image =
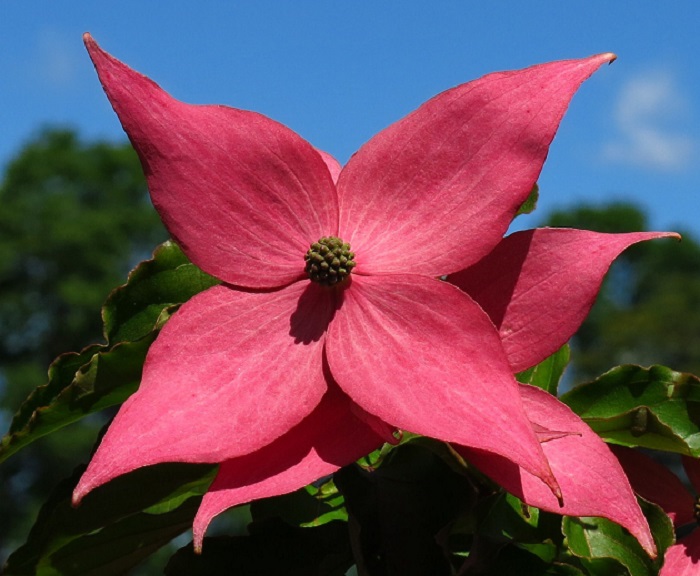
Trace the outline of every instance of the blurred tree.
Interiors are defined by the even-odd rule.
[[[631,363],[644,365],[663,364],[677,370],[700,374],[700,259],[700,246],[690,233],[679,230],[683,236],[682,242],[660,240],[639,244],[629,249],[613,264],[596,303],[587,319],[572,340],[574,351],[572,359],[576,380],[590,379],[618,364]],[[618,203],[595,207],[589,206],[552,213],[545,224],[552,226],[581,228],[603,232],[625,232],[648,229],[646,217],[642,211],[634,205]]]
[[[150,255],[153,247],[167,236],[150,202],[138,159],[129,144],[84,143],[70,130],[48,129],[29,142],[8,165],[0,185],[0,424],[6,429],[11,415],[34,388],[46,381],[47,366],[60,353],[81,349],[88,344],[102,341],[100,307],[110,290],[124,282],[128,271],[136,262]],[[0,471],[0,555],[5,555],[25,536],[41,503],[57,480],[69,474],[74,466],[87,458],[100,422],[88,419],[56,435],[51,435],[2,464]]]

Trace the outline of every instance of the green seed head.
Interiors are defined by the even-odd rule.
[[[343,283],[349,276],[355,266],[354,253],[350,251],[350,245],[335,236],[322,237],[318,242],[313,243],[304,258],[306,262],[305,270],[312,281],[327,286],[333,286]]]

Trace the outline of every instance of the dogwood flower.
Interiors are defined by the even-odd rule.
[[[665,235],[661,233],[584,236],[577,232],[536,231],[532,237],[502,237],[536,182],[560,120],[578,86],[613,54],[549,63],[519,71],[492,74],[440,94],[371,139],[344,166],[285,127],[257,113],[220,106],[193,106],[175,100],[153,82],[104,52],[88,34],[84,40],[107,95],[142,162],[154,206],[172,236],[192,262],[223,282],[193,297],[168,321],[148,353],[139,390],[123,404],[73,494],[76,505],[92,489],[135,468],[167,461],[220,463],[220,470],[195,519],[195,545],[199,546],[210,519],[227,508],[257,498],[292,491],[353,461],[380,445],[397,428],[502,457],[542,482],[559,502],[563,494],[524,406],[514,372],[540,361],[569,338],[588,311],[611,260],[628,244]],[[506,274],[498,290],[478,285],[481,266],[487,279]],[[522,257],[530,245],[558,271]],[[643,534],[646,524],[640,514],[623,519]],[[577,264],[575,278],[560,266],[561,260]],[[512,254],[523,269],[510,269]]]

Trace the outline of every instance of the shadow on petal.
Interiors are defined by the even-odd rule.
[[[660,572],[660,576],[693,576],[697,574],[700,567],[700,530],[696,529],[693,533],[681,539],[674,545],[668,548],[664,557],[664,563]]]
[[[313,282],[309,282],[300,297],[295,311],[291,314],[289,335],[294,338],[295,343],[308,344],[319,341],[326,331],[335,314],[336,306],[336,295],[335,290],[326,288]]]
[[[526,231],[521,233],[519,242],[500,243],[490,255],[465,270],[449,276],[447,281],[456,285],[475,299],[487,313],[496,327],[501,328],[506,312],[515,292],[516,285],[521,275],[521,271],[529,253],[533,236],[532,231]]]

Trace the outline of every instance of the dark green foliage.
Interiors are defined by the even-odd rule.
[[[85,467],[79,467],[73,475],[58,484],[43,507],[26,543],[9,557],[5,573],[19,576],[39,573],[81,576],[93,575],[98,576],[121,575],[175,537],[190,527],[202,495],[213,478],[215,467],[201,465],[165,464],[141,469],[120,477],[88,495],[78,507],[71,506],[71,493]]]
[[[426,574],[437,576],[451,574],[451,559],[447,547],[448,528],[454,518],[469,510],[474,502],[473,488],[466,477],[456,473],[432,451],[411,442],[394,449],[377,470],[368,472],[351,465],[336,474],[336,484],[344,496],[349,516],[349,527],[353,550],[360,574],[392,574],[410,576]]]
[[[258,524],[251,524],[249,535],[236,537],[214,537],[205,539],[201,556],[194,554],[191,543],[178,551],[171,559],[165,570],[166,576],[341,576],[354,564],[348,538],[348,528],[345,522],[333,522],[311,529],[290,526],[279,519],[270,519]]]

